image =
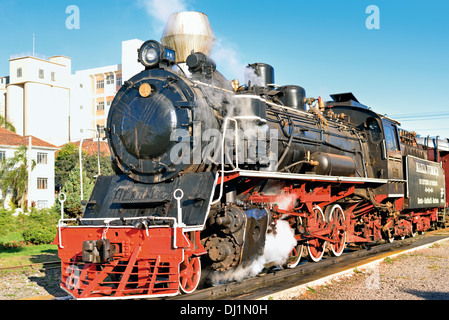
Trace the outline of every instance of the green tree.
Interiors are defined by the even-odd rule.
[[[85,169],[87,174],[89,178],[94,179],[98,174],[98,157],[95,153],[95,155],[87,155],[83,156],[83,170]],[[102,176],[114,175],[115,174],[112,168],[110,156],[106,156],[102,154],[100,154],[100,171]]]
[[[6,120],[6,118],[1,115],[0,116],[0,127],[3,127],[13,132],[16,132],[16,130],[14,126]]]
[[[63,187],[61,191],[65,193],[66,197],[66,201],[64,203],[64,211],[67,218],[76,218],[81,216],[82,212],[81,198],[80,181],[80,173],[79,166],[77,166],[71,170]],[[83,169],[83,196],[84,200],[88,200],[92,192],[94,185],[93,181],[89,178]]]
[[[61,148],[56,157],[55,162],[55,183],[60,189],[64,186],[71,171],[77,166],[79,167],[79,149],[75,144],[69,143]],[[98,164],[97,155],[89,155],[83,151],[82,154],[83,171],[85,171],[88,177],[93,181],[98,174]],[[112,170],[110,157],[102,154],[100,154],[100,163],[101,175],[111,175],[115,173]]]
[[[14,157],[3,159],[0,168],[0,183],[3,196],[7,194],[9,188],[11,188],[12,196],[12,201],[14,205],[19,206],[23,209],[25,208],[26,201],[25,201],[28,190],[28,171],[27,146],[20,146],[18,150],[14,153]],[[31,170],[33,170],[36,164],[34,160],[32,160],[32,166]]]
[[[78,165],[79,161],[79,157],[78,148],[75,144],[67,143],[60,149],[55,159],[55,185],[61,189],[66,182],[70,172]]]

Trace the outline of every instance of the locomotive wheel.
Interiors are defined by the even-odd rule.
[[[321,260],[324,254],[325,250],[326,241],[318,238],[317,238],[307,240],[307,244],[308,254],[309,258],[314,262],[317,262]],[[324,228],[326,223],[324,214],[320,207],[316,206],[311,214],[308,219],[308,223],[309,229],[312,225],[314,227],[310,228],[316,231],[320,229]]]
[[[191,293],[196,290],[200,281],[201,277],[201,265],[199,257],[186,256],[185,261],[181,264],[180,269],[180,289],[182,293],[187,294]]]
[[[337,243],[330,243],[330,255],[336,257],[340,256],[343,252],[345,247],[346,241],[346,231],[344,230],[345,226],[345,214],[343,210],[339,204],[333,204],[335,205],[328,206],[325,211],[325,214],[327,221],[333,229],[332,229],[330,238],[334,239],[338,241]]]
[[[302,255],[303,247],[303,243],[301,243],[297,242],[297,244],[290,253],[286,264],[284,265],[288,268],[292,269],[296,267],[299,263],[301,259]],[[299,234],[299,230],[302,224],[302,220],[301,217],[296,217],[294,225],[292,228],[295,232],[295,236]]]

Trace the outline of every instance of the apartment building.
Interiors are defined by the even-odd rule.
[[[62,56],[54,56],[47,59],[28,55],[17,55],[11,57],[9,83],[6,87],[6,105],[5,112],[7,120],[13,124],[16,129],[16,133],[22,136],[31,135],[59,146],[69,140],[69,133],[67,129],[69,125],[70,98],[71,58]]]
[[[81,70],[72,73],[72,62],[70,57],[60,56],[46,57],[34,54],[22,54],[11,56],[10,63],[10,76],[0,78],[0,114],[15,126],[17,134],[24,136],[31,135],[59,146],[69,142],[77,141],[96,137],[97,124],[101,128],[105,127],[110,106],[117,92],[123,83],[135,74],[143,70],[143,66],[137,62],[137,50],[143,42],[137,39],[122,41],[122,63],[113,65]]]
[[[114,65],[78,71],[73,75],[73,84],[72,89],[74,93],[72,101],[72,117],[71,122],[73,127],[71,133],[71,141],[76,141],[85,138],[95,137],[97,125],[100,127],[100,131],[103,135],[103,130],[106,125],[106,119],[112,102],[116,94],[122,85],[123,81],[122,76],[122,68],[119,63],[118,65]]]
[[[5,113],[6,101],[6,85],[9,84],[9,77],[0,77],[0,116],[1,114],[4,118]]]

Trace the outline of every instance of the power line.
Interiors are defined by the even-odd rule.
[[[388,117],[399,120],[404,120],[423,119],[444,118],[445,118],[449,117],[449,112],[436,112],[430,113],[426,112],[428,113],[416,113],[404,114],[388,115]]]

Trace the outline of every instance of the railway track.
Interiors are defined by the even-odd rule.
[[[347,270],[352,270],[361,265],[399,253],[404,253],[415,248],[431,244],[438,241],[449,238],[449,229],[440,229],[420,235],[391,243],[386,243],[367,247],[367,250],[362,250],[355,248],[348,248],[341,257],[332,258],[327,255],[318,263],[308,262],[303,262],[294,269],[283,269],[272,272],[268,272],[261,276],[247,279],[241,282],[232,282],[198,290],[192,294],[172,297],[165,300],[255,300],[268,297],[271,294],[308,283]]]
[[[48,261],[50,262],[45,262],[29,264],[16,266],[1,267],[0,270],[0,271],[9,270],[21,269],[26,268],[43,267],[46,269],[60,268],[60,261]]]
[[[352,270],[362,265],[400,253],[405,253],[416,248],[434,243],[445,239],[449,239],[449,228],[427,232],[424,234],[391,243],[386,243],[369,246],[365,249],[356,247],[351,247],[345,250],[342,256],[338,257],[332,257],[325,255],[321,261],[316,263],[303,260],[295,269],[280,269],[268,271],[255,277],[246,279],[240,282],[231,282],[200,289],[191,294],[152,300],[254,300],[263,299],[278,292],[286,290],[290,288],[308,284],[323,278],[349,270]],[[42,263],[2,268],[0,270],[13,269],[42,266],[46,268],[57,268],[59,261],[51,261]],[[40,296],[31,299],[49,299],[66,300],[71,299],[69,296],[65,297]]]

